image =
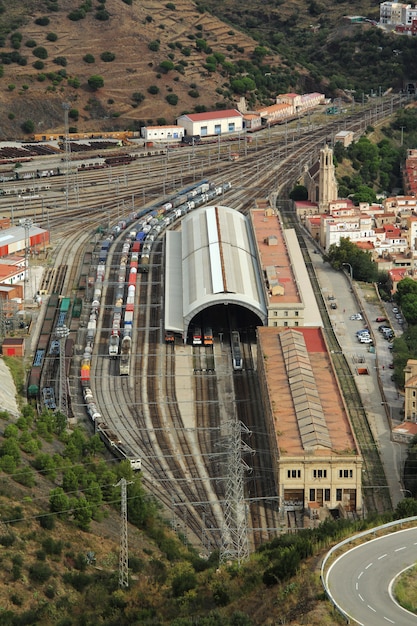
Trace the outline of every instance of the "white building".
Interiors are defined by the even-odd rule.
[[[163,125],[161,126],[149,126],[141,128],[141,135],[145,141],[157,141],[155,142],[164,141],[180,141],[184,135],[184,128],[180,126],[172,125]]]
[[[417,19],[417,7],[413,7],[409,4],[393,2],[384,2],[380,4],[380,23],[387,25],[398,25],[402,24],[407,25],[412,25],[413,19]]]
[[[185,129],[185,134],[190,136],[195,135],[200,135],[201,137],[226,134],[239,132],[243,130],[243,115],[235,109],[229,109],[220,111],[181,115],[177,120],[177,124]]]

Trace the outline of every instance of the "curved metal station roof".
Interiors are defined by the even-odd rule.
[[[211,306],[222,304],[234,304],[239,305],[255,313],[265,325],[267,318],[267,313],[250,222],[244,215],[229,207],[223,206],[209,206],[197,209],[188,214],[182,221],[180,231],[167,231],[166,236],[165,317],[165,329],[186,334],[191,320],[201,311]]]

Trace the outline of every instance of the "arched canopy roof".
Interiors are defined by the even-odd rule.
[[[255,313],[264,325],[267,318],[266,308],[252,233],[249,220],[242,214],[235,210],[225,206],[209,206],[192,211],[182,220],[181,231],[167,231],[166,266],[166,296],[165,325],[167,329],[186,334],[191,321],[198,313],[211,306],[222,304],[234,304],[239,305]]]

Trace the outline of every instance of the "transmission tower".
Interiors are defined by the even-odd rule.
[[[224,516],[225,520],[222,530],[222,541],[220,551],[220,563],[223,564],[229,561],[236,561],[240,564],[249,557],[248,531],[246,513],[246,506],[244,500],[243,473],[244,469],[250,470],[249,466],[242,460],[242,452],[254,454],[254,451],[241,440],[242,431],[251,434],[244,424],[237,420],[231,420],[226,425],[227,437],[225,445],[228,451],[227,458],[227,472]]]
[[[64,122],[65,136],[64,140],[65,154],[65,183],[66,205],[66,211],[68,211],[69,201],[69,190],[70,186],[69,182],[71,158],[71,148],[69,136],[69,129],[68,118],[70,107],[69,103],[64,102],[62,105],[64,112]]]
[[[119,566],[119,587],[124,588],[128,588],[129,584],[128,579],[128,543],[127,520],[127,493],[126,488],[128,483],[125,478],[121,478],[119,482],[115,486],[121,486],[121,524],[120,543]]]
[[[24,288],[24,300],[27,300],[27,292],[29,284],[29,264],[30,242],[30,230],[33,224],[32,219],[25,219],[20,223],[24,227],[25,235],[25,265]]]
[[[56,327],[56,336],[59,341],[59,390],[58,409],[62,413],[68,418],[68,405],[67,382],[65,362],[65,350],[66,340],[69,334],[69,329],[64,325]]]

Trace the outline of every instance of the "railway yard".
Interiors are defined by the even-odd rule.
[[[92,432],[102,432],[111,450],[138,463],[133,469],[141,468],[144,487],[162,504],[174,527],[205,554],[221,545],[228,499],[226,481],[231,421],[240,419],[245,463],[245,495],[250,544],[252,548],[280,533],[282,528],[302,520],[284,520],[276,495],[269,444],[262,418],[255,363],[256,348],[254,331],[240,332],[241,369],[233,367],[229,334],[214,332],[212,345],[191,346],[178,339],[165,341],[164,324],[164,230],[153,238],[146,269],[137,267],[135,290],[130,292],[134,311],[127,375],[120,375],[120,358],[110,358],[109,352],[124,243],[129,232],[143,229],[145,216],[207,179],[212,189],[221,189],[217,202],[247,213],[257,198],[287,199],[286,194],[306,166],[313,165],[324,142],[341,128],[338,120],[330,120],[325,127],[267,130],[252,138],[242,137],[230,144],[223,142],[165,151],[94,169],[97,157],[90,155],[82,168],[64,165],[62,174],[48,177],[47,189],[27,196],[6,194],[16,181],[4,181],[0,205],[0,216],[9,216],[15,221],[28,218],[51,232],[52,249],[45,252],[42,290],[50,295],[42,307],[43,325],[39,324],[38,350],[44,350],[39,376],[31,370],[34,399],[43,404],[41,389],[56,389],[58,357],[51,348],[52,330],[63,298],[70,298],[72,305],[65,322],[69,331],[65,358],[68,378],[68,413],[72,423],[83,423]],[[387,106],[359,112],[344,119],[344,129],[353,130],[357,139],[366,124],[384,120],[400,102],[392,98]],[[364,483],[375,484],[375,476],[382,476],[375,448],[369,442],[370,433],[358,411],[359,443],[373,450],[375,456],[365,458]],[[103,240],[111,234],[112,238],[100,280],[100,303],[94,306]],[[55,168],[57,156],[40,156],[35,168]],[[85,358],[89,366],[86,384],[79,383]],[[343,355],[335,354],[338,369],[344,369]],[[88,409],[90,394],[94,398],[95,416]],[[34,169],[34,162],[22,164],[21,172]],[[238,161],[229,159],[231,150],[240,156]],[[291,225],[292,216],[288,214],[282,220]],[[357,392],[354,388],[345,390],[353,398]],[[169,226],[175,229],[180,215]],[[352,406],[361,406],[360,401],[353,399]],[[307,253],[305,263],[311,270]],[[117,460],[109,454],[109,463]]]

